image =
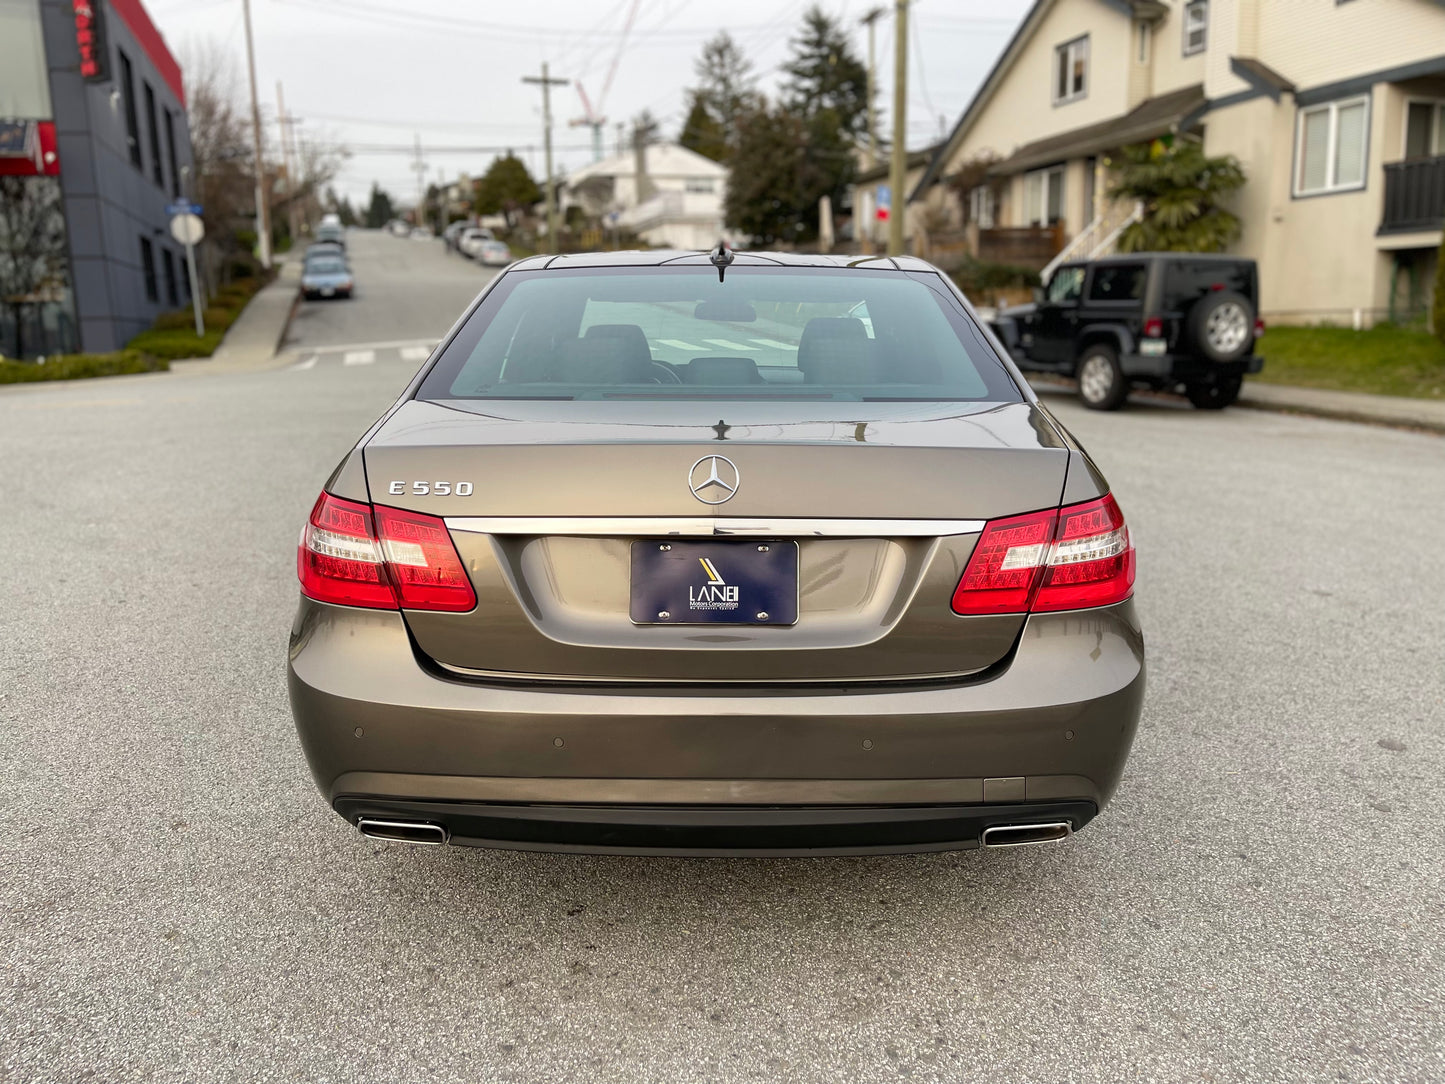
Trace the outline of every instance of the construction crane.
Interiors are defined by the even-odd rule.
[[[608,118],[600,113],[613,81],[641,0],[632,0],[619,39],[617,50],[614,55],[597,102],[598,108],[594,109],[580,79],[574,82],[584,109],[584,116],[570,121],[569,127],[585,126],[591,128],[592,136],[593,162],[600,161],[603,156],[603,143],[602,132]]]
[[[593,161],[599,161],[603,158],[602,139],[602,131],[607,121],[607,117],[597,115],[592,106],[581,81],[577,80],[575,85],[584,109],[584,116],[569,121],[569,127],[587,126],[591,128]]]

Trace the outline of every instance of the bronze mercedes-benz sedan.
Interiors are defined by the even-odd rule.
[[[301,600],[289,643],[289,691],[297,728],[317,784],[334,809],[368,836],[404,842],[626,853],[786,855],[921,851],[1062,840],[1094,818],[1116,787],[1136,728],[1145,686],[1144,647],[1133,604],[1134,552],[1120,507],[1090,457],[1032,392],[951,282],[924,261],[738,253],[655,252],[530,258],[499,275],[452,329],[401,397],[342,460],[313,506],[298,547]]]

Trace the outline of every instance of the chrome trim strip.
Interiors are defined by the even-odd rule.
[[[491,535],[653,537],[718,537],[738,535],[780,538],[827,537],[877,538],[934,537],[979,533],[985,526],[986,520],[831,519],[819,518],[775,518],[769,519],[693,517],[445,517],[448,530]]]

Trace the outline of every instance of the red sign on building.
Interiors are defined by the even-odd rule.
[[[104,81],[108,78],[107,50],[105,46],[104,25],[100,4],[101,0],[72,0],[76,37],[80,58],[80,73],[86,82]]]

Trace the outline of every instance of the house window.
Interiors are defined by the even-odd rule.
[[[1361,96],[1302,109],[1299,113],[1296,152],[1295,195],[1307,195],[1364,188],[1368,140],[1369,98]]]
[[[158,302],[159,298],[157,283],[155,258],[153,245],[147,237],[140,237],[141,258],[146,298],[152,302]]]
[[[1053,100],[1055,105],[1064,104],[1084,98],[1087,94],[1087,84],[1089,53],[1089,38],[1085,35],[1055,48],[1055,83]]]
[[[1151,45],[1151,24],[1142,21],[1137,24],[1137,62],[1142,65],[1149,63],[1149,53]]]
[[[153,179],[158,186],[164,188],[164,166],[161,152],[160,131],[158,123],[154,90],[148,82],[143,81],[144,96],[150,137],[151,164]]]
[[[138,169],[142,169],[142,154],[139,133],[133,74],[131,63],[124,51],[118,50],[120,65],[120,87],[126,127],[128,150],[131,162]]]
[[[1024,211],[1025,223],[1030,226],[1053,226],[1061,220],[1064,190],[1064,166],[1058,165],[1024,174]]]
[[[711,194],[715,192],[715,182],[711,179],[704,178],[702,179],[690,179],[685,181],[685,191],[690,193]]]
[[[1184,8],[1183,31],[1183,55],[1188,56],[1203,51],[1207,45],[1208,17],[1208,0],[1190,0]]]
[[[179,306],[179,293],[176,272],[176,262],[171,251],[166,248],[162,248],[162,265],[168,301],[173,308]]]
[[[179,179],[179,171],[175,151],[174,114],[169,110],[165,110],[164,115],[167,156],[170,167],[170,177],[171,183],[170,190],[172,197],[179,199],[181,194]]]
[[[1407,115],[1404,156],[1408,159],[1445,155],[1445,102],[1433,101],[1409,101],[1407,108]]]
[[[995,194],[988,185],[980,185],[969,190],[969,221],[975,224],[982,229],[993,229],[995,224]]]

